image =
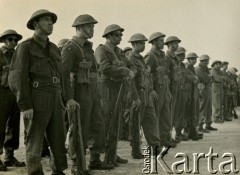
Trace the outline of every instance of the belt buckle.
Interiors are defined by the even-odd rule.
[[[33,83],[33,87],[36,88],[38,87],[39,83],[40,82],[34,81]]]
[[[53,77],[53,83],[56,84],[58,83],[58,78],[57,77]]]

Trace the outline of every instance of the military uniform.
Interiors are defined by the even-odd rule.
[[[158,100],[155,105],[156,109],[156,114],[158,118],[159,127],[159,131],[161,142],[162,145],[166,145],[166,143],[171,132],[172,126],[170,106],[171,99],[171,95],[169,87],[169,80],[168,76],[167,63],[165,57],[165,53],[160,50],[152,49],[146,54],[145,59],[146,65],[150,67],[151,68],[151,72],[153,76],[153,86],[154,92],[155,90],[158,95]]]
[[[106,44],[102,45],[100,45],[96,48],[95,55],[100,64],[101,79],[102,85],[103,106],[104,110],[105,118],[106,130],[107,134],[111,126],[109,125],[114,125],[116,130],[115,136],[116,136],[118,141],[120,124],[121,124],[121,120],[118,122],[110,124],[112,119],[112,115],[115,108],[116,101],[119,93],[120,87],[123,82],[123,78],[128,76],[129,74],[130,68],[132,68],[132,66],[128,60],[126,58],[120,48],[114,46],[107,42]],[[111,156],[107,158],[105,156],[105,162],[110,164],[115,163],[116,163],[117,155],[117,150],[111,150],[112,154]],[[112,146],[110,140],[107,140],[107,149]],[[121,119],[124,117],[120,115]]]
[[[202,128],[203,124],[206,123],[206,125],[211,125],[212,121],[212,102],[211,95],[212,97],[211,86],[211,78],[210,73],[208,67],[203,66],[202,63],[199,63],[199,66],[195,68],[195,71],[197,76],[199,80],[198,88],[199,88],[199,128]]]
[[[67,167],[66,151],[64,143],[64,128],[63,117],[65,109],[62,99],[61,78],[61,59],[59,51],[56,45],[47,40],[47,41],[42,40],[38,35],[34,34],[32,38],[26,40],[18,46],[15,52],[10,66],[9,81],[10,88],[16,96],[18,105],[21,112],[31,109],[34,111],[32,119],[24,117],[24,122],[26,135],[25,138],[27,169],[29,175],[44,174],[41,165],[41,153],[44,136],[45,134],[51,149],[52,155],[50,162],[54,174],[64,174],[63,172]],[[54,24],[57,18],[56,15],[46,10],[37,10],[32,16],[27,25],[29,29],[34,30],[33,21],[37,16],[51,16]]]
[[[82,129],[83,140],[85,149],[89,148],[92,153],[99,153],[104,152],[105,148],[105,142],[104,119],[102,113],[102,108],[99,89],[97,82],[97,67],[96,60],[94,56],[94,52],[92,49],[92,43],[88,41],[84,41],[80,38],[76,36],[72,36],[74,37],[64,46],[61,54],[62,56],[62,67],[65,98],[66,101],[72,99],[76,100],[80,105],[80,110]],[[72,143],[70,143],[70,151],[72,159],[75,159],[75,153]],[[72,88],[70,78],[70,73],[74,73],[74,84]]]
[[[220,69],[213,68],[211,71],[212,83],[212,115],[215,121],[216,120],[222,120],[223,118],[223,107],[222,109],[223,103],[223,84],[222,75]],[[220,61],[214,61],[212,65],[212,68],[214,64],[221,63]]]
[[[10,50],[3,46],[0,50],[0,78],[1,76],[0,83],[1,83],[0,88],[0,142],[0,154],[4,153],[3,152],[3,146],[5,150],[5,160],[7,160],[14,156],[13,155],[14,150],[18,149],[19,145],[19,140],[20,112],[16,102],[16,98],[9,88],[8,81],[9,65],[11,61],[13,53],[14,53],[14,49]]]
[[[197,132],[197,128],[199,120],[199,90],[197,85],[198,81],[198,80],[196,77],[195,70],[194,66],[187,62],[185,65],[186,65],[187,72],[188,78],[189,76],[187,83],[186,81],[187,91],[187,97],[186,110],[185,108],[186,113],[185,113],[187,128],[189,136],[188,134],[188,136],[190,139],[197,140],[200,138]]]
[[[151,95],[151,91],[153,90],[149,67],[145,64],[144,59],[140,54],[132,53],[129,56],[129,60],[136,66],[137,70],[137,72],[135,78],[135,83],[137,90],[138,94],[138,98],[139,98],[141,102],[141,106],[139,111],[138,111],[133,114],[133,118],[137,118],[140,112],[140,125],[142,126],[145,137],[147,142],[149,146],[155,147],[160,145],[160,139],[158,121],[155,111],[154,104],[154,100],[152,96]]]
[[[226,121],[231,120],[228,112],[229,111],[228,107],[229,109],[229,102],[228,98],[230,91],[230,84],[231,82],[227,73],[225,70],[221,70],[222,81],[223,85],[223,94],[222,99],[223,97],[222,101],[223,99],[223,117],[225,120]]]

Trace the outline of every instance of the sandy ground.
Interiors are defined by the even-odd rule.
[[[170,168],[172,164],[177,161],[182,160],[182,158],[175,158],[175,155],[180,152],[188,154],[189,159],[189,166],[191,170],[193,167],[193,153],[208,153],[211,146],[213,149],[214,153],[218,153],[219,157],[213,161],[213,168],[217,170],[220,163],[230,159],[228,158],[222,158],[223,153],[233,153],[236,158],[236,167],[240,169],[240,119],[236,120],[236,119],[231,122],[226,122],[223,124],[213,124],[213,127],[217,127],[219,131],[214,131],[210,133],[205,135],[203,139],[199,141],[190,141],[182,142],[175,148],[169,150],[168,154],[164,158],[164,160]],[[121,157],[129,159],[129,163],[125,165],[121,165],[113,170],[109,171],[93,171],[93,175],[128,175],[126,174],[133,175],[143,174],[142,171],[143,160],[133,160],[130,155],[131,148],[130,150],[129,142],[125,142],[121,141],[119,145],[118,153]],[[0,172],[0,175],[26,175],[26,168],[17,168],[8,168],[8,172]],[[25,159],[25,151],[23,143],[23,126],[21,123],[21,142],[20,149],[15,152],[16,156],[19,160],[24,161]],[[200,164],[199,168],[200,174],[206,175],[209,174],[208,169],[207,159],[200,159]],[[51,174],[51,170],[48,163],[48,158],[43,158],[42,162],[45,174],[50,175]],[[158,174],[168,174],[161,168],[158,164]],[[69,168],[64,173],[71,175],[70,171],[71,165],[69,160]],[[237,109],[239,117],[240,115],[240,106]],[[89,153],[87,156],[87,162],[89,159]],[[226,166],[227,170],[231,166]],[[147,144],[144,140],[143,145]],[[216,174],[222,174],[220,171]],[[182,169],[181,165],[178,169]],[[187,174],[186,172],[182,174]]]

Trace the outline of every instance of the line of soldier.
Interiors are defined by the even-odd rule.
[[[22,36],[13,30],[7,30],[1,35],[0,40],[4,45],[0,50],[1,70],[0,104],[1,109],[0,154],[5,148],[5,157],[4,162],[0,161],[0,171],[6,171],[8,166],[15,166],[20,167],[25,166],[25,162],[19,162],[14,156],[14,151],[19,147],[19,123],[20,113],[24,120],[27,170],[29,175],[44,175],[41,163],[41,157],[44,141],[50,148],[51,157],[50,162],[53,175],[63,175],[67,165],[65,142],[66,138],[66,128],[69,128],[69,144],[68,152],[72,162],[71,174],[77,174],[75,138],[73,137],[72,130],[73,121],[68,114],[80,108],[84,151],[89,148],[90,154],[89,170],[77,172],[83,174],[90,174],[90,170],[104,170],[113,169],[121,164],[125,164],[129,161],[120,157],[117,153],[118,142],[123,131],[126,140],[130,139],[132,150],[131,154],[134,159],[142,159],[141,144],[141,127],[148,145],[152,147],[156,154],[160,153],[163,147],[176,147],[178,142],[190,140],[198,140],[203,138],[203,133],[218,129],[211,127],[213,115],[215,123],[222,123],[224,119],[229,122],[237,102],[237,93],[238,89],[236,77],[237,70],[233,68],[227,70],[228,62],[213,61],[211,72],[208,67],[210,57],[206,55],[200,56],[200,62],[198,67],[194,68],[198,57],[196,53],[190,53],[186,56],[186,51],[183,47],[179,47],[180,39],[174,36],[169,36],[164,43],[165,34],[158,32],[153,33],[148,40],[142,33],[133,34],[129,40],[133,48],[126,48],[123,52],[118,46],[122,39],[124,29],[116,24],[107,26],[102,37],[106,38],[106,43],[98,46],[95,53],[92,48],[92,43],[88,40],[94,36],[94,25],[99,22],[88,14],[78,16],[72,25],[76,30],[76,35],[69,40],[61,40],[59,47],[49,41],[48,36],[52,34],[54,24],[57,20],[57,15],[43,8],[33,13],[27,24],[27,28],[34,31],[34,36],[24,41],[14,50]],[[144,58],[141,54],[145,48],[146,40],[153,46]],[[100,153],[105,153],[104,162],[100,158]],[[166,55],[163,50],[165,44],[168,48]],[[173,128],[176,132],[174,140],[172,135]],[[186,57],[187,62],[183,63]]]

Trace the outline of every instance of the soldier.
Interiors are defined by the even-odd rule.
[[[97,60],[100,64],[100,69],[102,86],[103,106],[104,113],[105,119],[107,137],[106,140],[106,148],[105,163],[117,166],[120,162],[126,164],[129,160],[123,159],[117,155],[117,149],[119,137],[120,127],[121,122],[122,118],[122,111],[118,109],[124,105],[120,103],[123,98],[120,93],[122,88],[121,87],[125,86],[124,79],[130,77],[131,79],[134,77],[134,73],[131,69],[133,68],[129,61],[127,59],[124,54],[118,46],[122,39],[122,33],[124,29],[118,25],[112,24],[105,28],[104,33],[102,37],[106,38],[106,44],[101,44],[96,48],[95,55]]]
[[[230,67],[232,68],[229,68],[227,72],[230,80],[230,87],[229,100],[228,105],[229,103],[229,109],[228,113],[230,116],[234,116],[235,119],[239,118],[238,117],[236,113],[234,108],[236,107],[236,98],[237,86],[237,82],[236,77],[237,79],[236,73],[236,69],[234,67]]]
[[[157,95],[153,88],[153,83],[151,73],[150,75],[151,68],[146,65],[144,61],[144,57],[140,53],[144,51],[145,47],[145,43],[147,39],[144,35],[140,33],[135,33],[137,34],[132,35],[129,41],[132,45],[133,51],[129,56],[129,60],[136,66],[136,74],[134,83],[136,87],[137,91],[137,99],[141,102],[141,106],[133,112],[132,122],[133,124],[131,129],[133,136],[131,141],[132,151],[132,155],[134,159],[139,159],[143,157],[140,151],[140,146],[141,146],[139,134],[139,126],[143,127],[143,131],[148,145],[152,147],[155,151],[159,152],[158,148],[160,145],[160,139],[158,119],[156,115],[154,107],[154,103],[157,99]]]
[[[212,67],[211,73],[212,79],[212,115],[215,123],[223,123],[223,115],[222,111],[223,101],[222,97],[223,93],[223,84],[222,75],[220,69],[221,65],[221,61],[216,60],[212,63],[211,67]]]
[[[174,112],[173,125],[176,131],[175,140],[187,141],[188,139],[188,137],[187,136],[182,134],[182,130],[185,125],[184,123],[185,119],[185,110],[187,99],[187,93],[188,95],[187,87],[187,83],[186,85],[187,79],[187,71],[183,62],[185,58],[185,52],[186,52],[185,48],[181,47],[177,47],[179,48],[175,51],[175,55],[177,59],[178,77],[176,77],[177,87],[178,85],[178,95],[176,98],[176,102]]]
[[[163,50],[164,46],[164,40],[165,34],[163,34],[159,32],[154,32],[150,37],[148,42],[152,44],[152,47],[145,57],[145,61],[147,66],[151,67],[151,73],[153,77],[153,87],[154,91],[158,94],[158,100],[156,104],[155,103],[156,114],[158,119],[159,127],[160,140],[161,145],[167,147],[171,146],[172,147],[176,147],[176,143],[170,142],[168,138],[171,133],[172,125],[170,109],[171,96],[169,87],[169,83],[167,65],[167,61],[165,58],[165,54]]]
[[[171,114],[172,127],[171,128],[173,127],[173,122],[175,117],[176,119],[177,115],[175,112],[176,107],[176,103],[180,90],[179,82],[180,68],[178,64],[178,61],[175,55],[175,52],[179,46],[179,44],[181,41],[180,39],[175,36],[171,36],[166,39],[165,44],[168,48],[165,58],[166,58],[169,72],[170,86],[170,90],[172,98],[170,106]],[[175,140],[171,138],[173,136],[169,135],[168,139],[175,143],[179,143],[181,140]]]
[[[76,28],[76,34],[68,43],[63,46],[62,53],[62,59],[63,81],[64,85],[65,99],[67,102],[67,108],[73,112],[80,103],[80,112],[82,128],[83,141],[85,152],[88,147],[90,151],[90,160],[89,169],[93,170],[112,169],[113,166],[104,164],[100,159],[100,153],[105,152],[105,142],[104,119],[102,113],[99,88],[97,82],[97,70],[98,68],[92,47],[92,43],[88,39],[92,38],[94,33],[94,25],[98,23],[93,17],[87,14],[79,15],[71,26]],[[73,134],[70,135],[69,151],[71,158],[73,162],[72,171],[73,174],[76,173],[76,154],[75,149],[73,145]],[[71,86],[70,74],[74,74],[74,81],[73,86]],[[69,122],[72,123],[71,118]]]
[[[61,39],[58,43],[58,47],[61,53],[63,46],[70,40],[65,38],[63,39]]]
[[[211,77],[210,72],[208,66],[210,57],[208,55],[204,54],[205,55],[200,56],[200,61],[199,66],[195,68],[195,71],[197,76],[199,80],[198,86],[199,90],[199,118],[198,131],[200,132],[207,133],[211,132],[207,129],[217,129],[212,127],[211,128],[212,121],[211,116],[212,118],[212,102],[211,95],[212,97],[211,86]],[[203,128],[204,122],[206,125],[205,129]]]
[[[10,29],[3,32],[0,37],[0,42],[5,44],[0,48],[0,99],[1,97],[0,104],[0,155],[3,154],[3,148],[5,149],[5,153],[4,164],[3,163],[0,156],[0,171],[6,171],[8,166],[12,166],[21,167],[26,166],[24,162],[19,162],[14,156],[14,150],[18,149],[19,145],[19,141],[20,119],[20,112],[16,102],[16,98],[9,88],[8,80],[9,68],[10,63],[12,59],[12,56],[18,43],[18,41],[22,39],[22,36],[13,30]]]
[[[129,55],[132,51],[132,48],[130,47],[125,47],[123,50],[125,56],[127,59]]]
[[[28,175],[44,174],[41,165],[41,154],[44,136],[45,134],[50,147],[52,153],[50,161],[53,175],[64,175],[63,171],[67,168],[66,150],[64,144],[64,136],[63,117],[65,108],[62,101],[61,78],[61,58],[57,46],[49,41],[48,36],[53,32],[53,24],[56,22],[57,18],[56,14],[44,9],[40,9],[33,13],[27,24],[28,29],[35,31],[33,37],[26,40],[18,46],[14,55],[10,66],[9,83],[11,89],[17,98],[17,102],[24,120],[26,136],[25,140],[26,150],[26,158]]]
[[[196,65],[197,59],[198,57],[196,53],[192,52],[188,54],[186,58],[187,58],[188,62],[185,63],[185,65],[187,69],[188,78],[187,85],[187,97],[186,110],[185,108],[186,113],[185,116],[186,118],[188,138],[194,140],[198,140],[203,138],[203,134],[202,133],[198,133],[197,129],[199,120],[199,90],[197,86],[199,81],[197,76],[196,75],[194,67],[195,63]]]
[[[226,71],[228,69],[228,65],[229,63],[225,61],[223,63],[222,61],[221,68],[221,73],[223,81],[223,119],[226,121],[232,121],[232,120],[229,115],[227,111],[229,111],[228,95],[230,90],[230,83],[231,83],[229,79],[228,75]]]

